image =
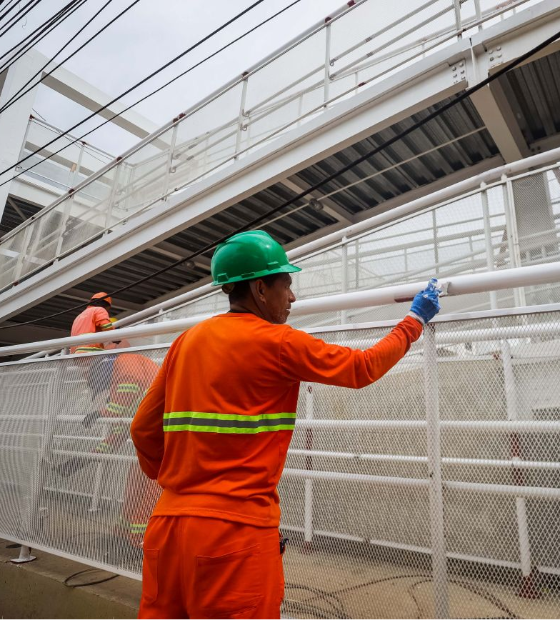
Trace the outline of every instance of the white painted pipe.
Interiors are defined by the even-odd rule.
[[[447,295],[459,295],[551,283],[560,281],[560,262],[483,273],[461,275],[441,279],[440,283],[446,290]],[[335,295],[325,296],[296,302],[292,307],[291,316],[299,316],[323,312],[330,312],[353,308],[371,307],[402,302],[411,300],[417,292],[426,286],[426,280],[421,282]],[[116,331],[95,333],[95,340],[102,343],[125,338],[130,339],[182,332],[212,315],[200,315],[183,319],[148,325],[142,325],[120,329]],[[45,349],[72,347],[90,343],[92,336],[87,334],[81,336],[49,340],[0,348],[0,356],[23,354]]]

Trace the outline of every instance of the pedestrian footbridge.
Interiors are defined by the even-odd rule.
[[[362,348],[373,345],[407,312],[411,297],[435,274],[443,284],[442,311],[403,360],[372,387],[354,391],[316,384],[301,385],[296,427],[280,489],[283,533],[290,539],[285,556],[286,594],[282,612],[288,617],[499,617],[554,618],[560,614],[560,389],[560,264],[559,260],[560,170],[557,51],[554,45],[403,141],[277,214],[265,228],[288,246],[290,259],[304,269],[294,280],[297,298],[289,322],[331,343]],[[0,241],[1,317],[15,321],[39,317],[48,298],[50,312],[67,307],[66,288],[107,289],[195,251],[252,218],[313,186],[318,180],[464,91],[560,28],[557,2],[513,2],[497,6],[468,0],[464,2],[427,2],[372,34],[371,2],[356,2],[140,144]],[[141,304],[138,312],[121,314],[117,325],[129,348],[74,356],[68,348],[87,342],[87,336],[27,342],[0,348],[0,516],[0,537],[140,580],[141,554],[137,544],[158,493],[140,474],[127,432],[134,413],[133,404],[118,417],[91,417],[107,403],[107,360],[127,355],[131,365],[146,357],[160,365],[175,335],[226,307],[226,297],[208,284],[209,251],[137,291],[127,291],[125,301]],[[124,439],[101,451],[97,447],[117,431]],[[106,194],[96,203],[89,182]],[[114,332],[97,336],[98,341],[111,341]],[[227,102],[232,115],[217,114]]]

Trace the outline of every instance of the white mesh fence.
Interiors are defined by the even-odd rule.
[[[398,365],[376,384],[358,391],[320,385],[302,385],[298,407],[298,421],[280,487],[283,532],[290,539],[284,559],[287,586],[283,613],[293,617],[557,617],[560,613],[560,454],[557,447],[560,430],[560,311],[436,322]],[[142,534],[159,489],[139,472],[127,431],[141,392],[135,390],[114,395],[123,367],[143,391],[167,351],[167,345],[108,355],[72,356],[0,365],[0,536],[132,576],[140,577]],[[332,343],[364,349],[388,332],[388,326],[367,329],[323,332],[317,335]]]

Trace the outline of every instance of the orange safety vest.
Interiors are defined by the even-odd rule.
[[[379,379],[405,355],[412,343],[420,337],[423,327],[413,318],[407,317],[376,345],[364,351],[330,344],[287,325],[275,325],[251,314],[227,313],[204,321],[183,334],[173,343],[155,380],[141,404],[132,424],[131,433],[142,469],[151,478],[156,479],[164,491],[154,511],[154,515],[187,515],[217,518],[265,527],[277,527],[280,519],[279,497],[276,488],[283,469],[294,426],[300,381],[308,381],[353,388],[363,387]]]
[[[102,331],[107,331],[113,329],[108,312],[105,308],[94,306],[88,306],[84,311],[77,316],[72,325],[71,334],[72,337],[84,334],[94,333]],[[82,353],[98,351],[103,351],[104,347],[102,343],[92,343],[94,344],[83,345],[71,348],[71,353]]]

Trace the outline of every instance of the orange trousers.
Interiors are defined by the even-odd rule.
[[[284,592],[283,569],[278,528],[262,528],[216,519],[185,516],[155,516],[150,519],[144,540],[143,584],[138,618],[280,618],[280,607]]]

